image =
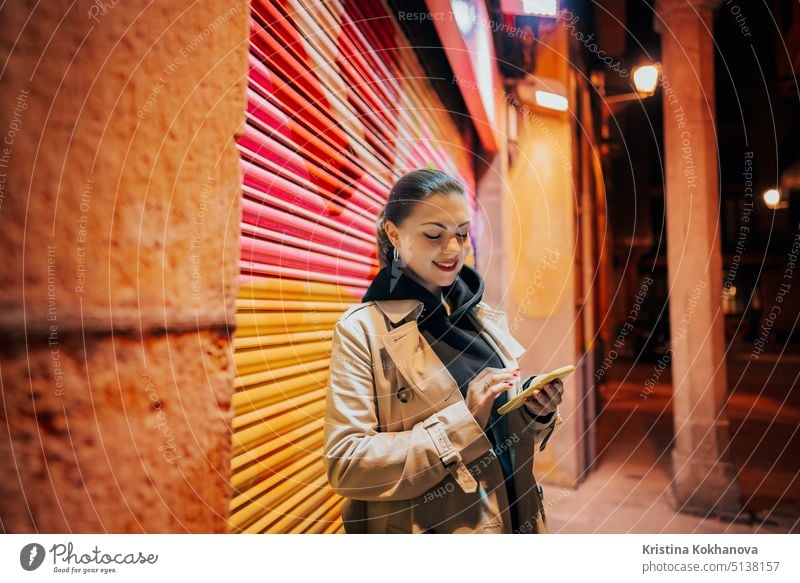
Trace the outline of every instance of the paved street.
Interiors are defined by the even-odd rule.
[[[673,433],[668,371],[646,400],[639,396],[654,365],[617,362],[610,371],[609,383],[601,390],[603,407],[598,427],[599,459],[595,469],[576,491],[545,486],[550,530],[555,533],[746,533],[757,532],[780,533],[800,531],[800,454],[800,392],[797,388],[800,364],[796,349],[791,356],[785,354],[777,367],[777,355],[762,354],[758,360],[751,359],[745,345],[728,357],[728,385],[733,388],[727,406],[730,423],[732,461],[739,470],[739,482],[744,510],[735,523],[715,517],[705,519],[675,512],[670,502],[670,443]]]

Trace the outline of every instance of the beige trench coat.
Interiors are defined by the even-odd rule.
[[[455,380],[419,331],[416,323],[424,305],[418,299],[363,302],[346,310],[335,326],[325,414],[324,437],[324,460],[329,482],[335,492],[346,498],[341,511],[347,533],[512,533],[512,525],[508,498],[501,466],[483,429],[471,414]],[[524,406],[508,413],[508,439],[497,448],[511,447],[514,464],[514,481],[519,501],[515,508],[520,533],[547,532],[543,501],[533,473],[534,449],[543,450],[560,418],[557,411],[549,425],[535,422]],[[510,335],[506,315],[482,302],[473,309],[473,316],[484,328],[483,335],[509,368],[526,349]],[[508,391],[509,399],[521,390],[523,374]],[[387,321],[400,325],[392,330]]]

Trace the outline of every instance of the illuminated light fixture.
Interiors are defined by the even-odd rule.
[[[566,87],[563,82],[553,78],[537,76],[529,74],[523,79],[518,82],[516,86],[516,92],[519,99],[523,104],[534,107],[541,110],[564,112],[569,109],[569,102]]]
[[[728,314],[732,314],[736,313],[736,298],[737,290],[736,286],[732,286],[729,288],[725,288],[723,285],[722,296],[722,305],[723,313]]]
[[[558,10],[558,4],[557,0],[522,0],[522,12],[527,15],[555,17]]]
[[[781,199],[781,194],[779,190],[775,189],[768,189],[763,194],[763,199],[767,207],[772,209],[776,209],[786,207],[785,202],[782,206]]]
[[[501,0],[500,5],[500,9],[503,14],[551,18],[556,18],[558,14],[558,0]]]
[[[541,107],[558,111],[567,111],[568,107],[568,101],[566,97],[547,91],[539,90],[535,90],[535,96],[536,104]]]
[[[634,85],[638,93],[647,96],[653,95],[657,86],[659,77],[659,71],[657,65],[645,65],[634,68],[633,73]]]
[[[609,106],[614,104],[640,100],[653,96],[658,84],[660,73],[660,63],[637,66],[633,69],[632,73],[635,92],[604,96],[604,103]]]

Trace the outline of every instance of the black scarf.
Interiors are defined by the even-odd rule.
[[[480,370],[488,366],[502,368],[504,363],[479,334],[468,314],[482,299],[484,283],[479,273],[466,264],[462,267],[454,283],[441,289],[443,296],[451,302],[452,311],[449,317],[440,297],[436,296],[401,268],[394,264],[380,270],[364,295],[361,301],[415,299],[423,301],[423,309],[418,319],[418,327],[434,350],[459,384],[462,394],[466,396],[467,385]],[[471,370],[475,366],[480,366],[479,370]]]

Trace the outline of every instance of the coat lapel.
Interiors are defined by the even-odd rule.
[[[489,308],[485,303],[481,302],[477,306],[474,314],[475,318],[483,327],[488,336],[493,340],[500,352],[509,360],[517,359],[526,351],[525,347],[518,342],[510,333],[506,314],[502,311]]]

